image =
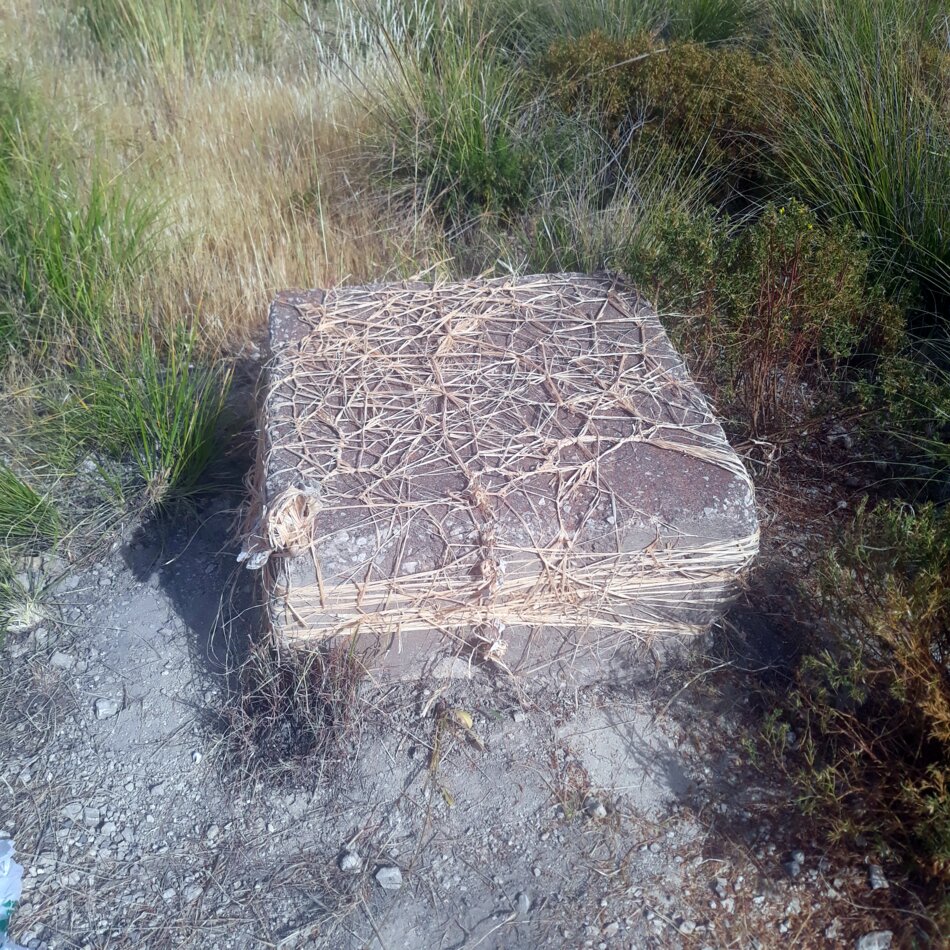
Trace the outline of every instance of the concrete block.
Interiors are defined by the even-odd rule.
[[[564,274],[429,285],[412,283],[281,294],[270,308],[268,363],[260,413],[259,454],[243,559],[262,573],[271,628],[281,644],[305,648],[345,643],[376,677],[465,676],[484,664],[514,676],[550,674],[577,682],[639,667],[645,651],[662,652],[704,631],[725,607],[759,546],[752,482],[646,300],[618,277]]]

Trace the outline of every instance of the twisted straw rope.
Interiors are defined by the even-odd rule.
[[[723,469],[742,485],[751,504],[751,482],[711,412],[669,347],[654,314],[616,280],[565,275],[454,284],[343,288],[326,294],[321,303],[296,306],[307,332],[275,354],[262,413],[255,516],[245,554],[255,566],[265,563],[265,585],[274,595],[273,621],[288,640],[366,630],[402,633],[525,624],[580,627],[645,634],[699,629],[708,619],[710,604],[726,592],[758,550],[758,528],[733,541],[684,535],[618,494],[610,474],[638,444]],[[320,572],[337,515],[369,545],[346,572],[328,579]],[[294,587],[283,559],[310,552],[317,582]],[[431,538],[437,562],[417,571],[403,551],[419,534]],[[653,526],[657,539],[644,549],[624,550],[624,531],[632,524]]]

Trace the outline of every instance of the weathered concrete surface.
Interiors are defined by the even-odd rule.
[[[642,646],[658,652],[706,628],[722,609],[757,548],[758,534],[751,482],[648,304],[615,278],[555,275],[430,287],[418,284],[281,294],[270,309],[270,364],[262,406],[256,516],[245,550],[251,564],[263,564],[274,630],[287,644],[314,645],[341,637],[381,676],[465,675],[484,662],[513,673],[588,679],[612,668],[629,673],[642,664]]]

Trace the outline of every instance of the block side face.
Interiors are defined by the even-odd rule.
[[[757,527],[750,480],[650,307],[630,289],[610,278],[558,275],[438,286],[408,285],[345,289],[278,300],[272,309],[270,382],[262,411],[266,452],[262,489],[271,513],[289,491],[305,509],[294,516],[307,523],[274,569],[285,607],[282,622],[290,637],[307,630],[331,634],[359,626],[408,633],[495,624],[569,625],[698,627],[756,551]],[[670,581],[686,573],[689,584]]]

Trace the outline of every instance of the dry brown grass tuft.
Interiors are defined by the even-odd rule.
[[[345,281],[409,275],[441,260],[441,244],[428,226],[368,195],[368,173],[359,153],[371,119],[339,78],[321,68],[315,52],[299,41],[284,59],[266,63],[240,62],[211,74],[180,77],[172,86],[158,65],[140,64],[136,73],[120,62],[112,62],[75,33],[56,6],[37,0],[16,0],[3,19],[0,61],[31,77],[43,95],[62,114],[79,150],[137,191],[150,193],[164,210],[164,257],[143,282],[135,306],[159,322],[192,319],[207,333],[210,342],[237,348],[262,326],[263,302],[285,287],[333,286]],[[288,22],[283,29],[306,29]]]

